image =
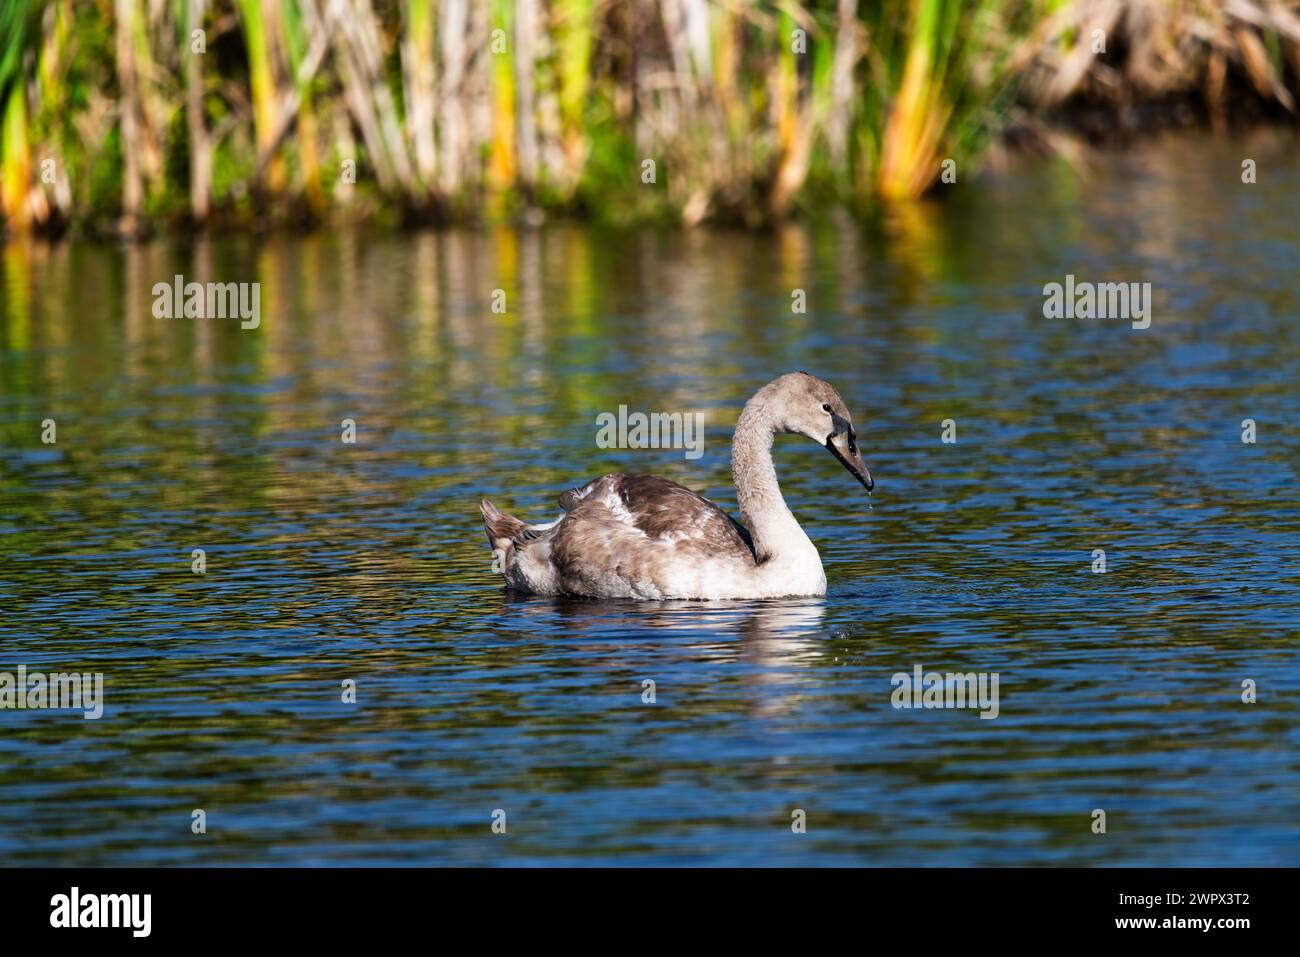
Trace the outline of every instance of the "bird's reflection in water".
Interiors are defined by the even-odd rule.
[[[550,634],[557,640],[581,643],[584,658],[594,667],[651,669],[667,660],[737,662],[736,680],[751,691],[751,713],[770,716],[788,710],[796,704],[798,688],[808,667],[824,657],[830,635],[823,622],[826,609],[824,597],[757,601],[601,601],[543,597],[503,591],[501,611],[521,626],[521,631]]]

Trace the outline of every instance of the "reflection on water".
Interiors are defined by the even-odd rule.
[[[1084,180],[1050,162],[860,226],[837,216],[767,234],[608,232],[576,228],[173,242],[134,247],[7,245],[0,254],[0,669],[104,671],[107,713],[98,723],[62,712],[0,711],[0,856],[17,863],[1300,864],[1298,456],[1300,153],[1258,147],[1259,184],[1240,185],[1240,148],[1178,145],[1101,161]],[[869,500],[824,453],[791,439],[777,443],[785,495],[823,554],[831,591],[822,601],[643,604],[544,600],[503,594],[475,507],[481,494],[534,521],[554,516],[559,491],[611,469],[657,471],[734,508],[728,469],[729,430],[741,403],[758,385],[795,368],[821,373],[845,395],[878,486]],[[1042,286],[1065,277],[1154,284],[1153,327],[1042,318]],[[619,407],[705,413],[705,456],[597,448],[595,415]],[[151,287],[175,276],[261,283],[261,325],[153,318]],[[1000,672],[1001,714],[890,708],[891,674],[924,669]],[[208,835],[190,835],[192,809],[208,811]],[[490,833],[492,809],[507,810],[508,835]],[[1108,834],[1090,833],[1093,808],[1108,811]],[[207,550],[207,575],[191,573],[191,549]],[[1240,442],[1242,419],[1258,422],[1258,444]],[[807,811],[808,833],[791,834],[792,809]],[[1108,572],[1090,574],[1094,548],[1106,549]],[[40,443],[45,418],[57,421],[57,445]],[[1240,703],[1243,680],[1257,682],[1258,704]],[[938,441],[946,418],[957,421],[957,444]],[[340,442],[342,420],[356,420],[357,444]],[[357,681],[357,704],[339,701],[344,680]],[[791,311],[792,290],[807,291],[807,314]]]

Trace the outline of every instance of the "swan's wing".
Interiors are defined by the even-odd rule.
[[[656,476],[633,474],[611,474],[565,492],[560,499],[568,514],[555,526],[553,543],[558,552],[590,553],[597,540],[664,544],[715,556],[745,557],[754,562],[752,541],[748,532],[712,502],[674,482]]]

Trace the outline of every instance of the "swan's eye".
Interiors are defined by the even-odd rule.
[[[833,412],[829,404],[823,404],[822,408],[825,412],[829,413]]]

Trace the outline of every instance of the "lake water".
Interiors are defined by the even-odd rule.
[[[0,859],[12,864],[181,864],[1300,865],[1300,405],[1300,149],[1265,139],[1251,144],[1171,143],[1093,159],[1082,172],[1045,159],[961,188],[945,199],[858,221],[830,215],[766,234],[542,228],[156,241],[133,249],[80,243],[4,246],[0,284],[0,670],[103,672],[104,715],[0,709]],[[743,400],[775,375],[804,368],[831,381],[851,408],[877,489],[870,498],[828,454],[793,436],[777,439],[776,464],[788,502],[821,551],[830,587],[825,599],[751,603],[582,602],[510,596],[494,574],[476,503],[482,495],[532,522],[554,518],[558,492],[611,470],[662,473],[735,510],[729,472],[730,431]],[[260,283],[260,322],[154,318],[152,286],[175,276]],[[704,413],[705,454],[597,447],[595,416],[619,409]],[[1043,286],[1076,281],[1152,283],[1152,324],[1043,317]],[[999,673],[1000,713],[892,707],[892,674],[923,670]],[[1257,159],[1258,183],[1240,183],[1241,157]],[[193,809],[205,810],[207,834],[191,833]],[[194,548],[206,550],[206,574],[191,571]],[[56,443],[41,442],[42,420],[56,421]]]

